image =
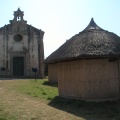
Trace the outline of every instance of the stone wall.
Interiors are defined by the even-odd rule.
[[[14,19],[10,21],[10,24],[3,26],[5,27],[0,28],[0,69],[0,75],[3,76],[9,76],[13,77],[14,76],[13,73],[13,58],[16,57],[23,57],[24,59],[24,77],[34,77],[34,73],[32,72],[32,68],[34,67],[38,69],[37,75],[39,78],[43,78],[44,76],[44,68],[43,66],[44,54],[43,39],[44,33],[43,31],[32,26],[27,24],[27,21],[24,20],[22,15],[23,12],[19,9],[18,10],[14,12],[14,18]],[[17,16],[15,16],[15,15],[19,15],[19,17],[21,17],[20,21],[17,21]]]

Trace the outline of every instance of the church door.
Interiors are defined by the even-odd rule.
[[[24,57],[13,57],[13,76],[24,76]]]

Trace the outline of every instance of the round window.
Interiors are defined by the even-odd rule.
[[[14,37],[14,39],[16,42],[20,42],[22,40],[22,36],[20,34],[16,34]]]

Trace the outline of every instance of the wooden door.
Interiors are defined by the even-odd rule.
[[[24,76],[24,57],[13,57],[13,76]]]

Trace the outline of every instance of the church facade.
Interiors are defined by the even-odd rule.
[[[11,77],[33,77],[35,74],[34,69],[36,72],[36,74],[38,78],[43,78],[44,76],[44,63],[43,65],[44,57],[44,48],[43,41],[44,31],[43,31],[32,26],[27,24],[27,20],[26,22],[23,17],[24,16],[24,12],[20,10],[20,8],[19,7],[17,11],[14,11],[14,16],[13,20],[10,20],[10,24],[5,25],[5,26],[0,28],[0,76]]]

